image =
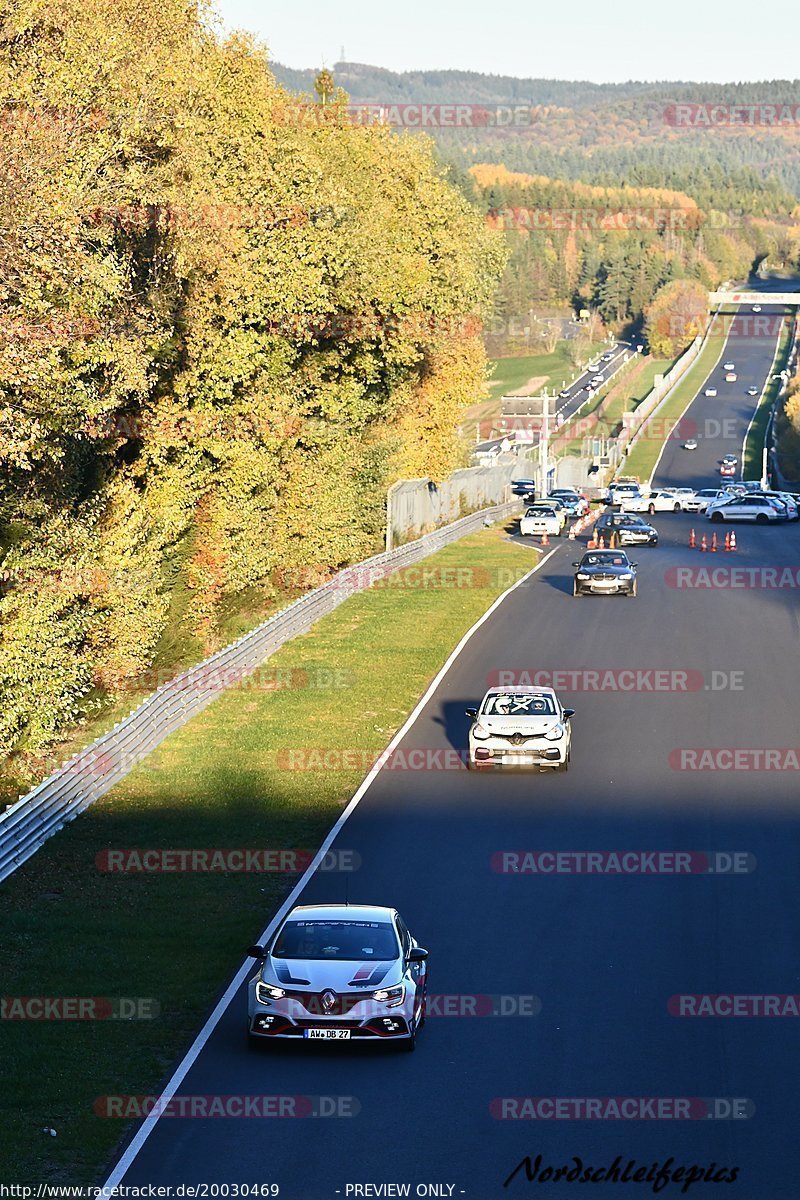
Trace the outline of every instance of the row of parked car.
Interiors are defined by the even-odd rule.
[[[678,512],[703,513],[710,519],[718,522],[726,520],[750,520],[765,523],[784,520],[793,521],[798,519],[798,496],[793,493],[763,488],[756,482],[728,483],[705,489],[693,489],[686,487],[666,487],[658,489],[649,489],[631,481],[620,481],[611,486],[605,502],[618,507],[624,512],[635,513]]]
[[[733,483],[716,488],[698,489],[671,487],[650,490],[624,481],[613,485],[605,498],[606,510],[599,517],[594,527],[598,536],[603,535],[605,546],[642,545],[658,545],[658,531],[644,517],[663,512],[703,513],[711,522],[742,521],[768,524],[800,520],[800,495],[761,488],[759,484]],[[521,536],[562,536],[571,523],[588,513],[590,505],[588,498],[574,488],[557,488],[546,497],[528,504],[520,521]]]

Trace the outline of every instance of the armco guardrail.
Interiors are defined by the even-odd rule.
[[[251,673],[290,639],[309,630],[314,623],[352,595],[364,590],[384,575],[414,563],[483,526],[488,521],[500,520],[518,510],[521,504],[516,499],[479,511],[396,549],[343,569],[325,584],[302,597],[235,642],[161,686],[124,720],[68,761],[0,815],[0,881],[6,879],[52,836],[118,783],[171,733],[186,723],[235,682]]]

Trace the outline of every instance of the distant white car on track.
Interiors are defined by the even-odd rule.
[[[292,910],[268,946],[252,946],[248,953],[258,961],[258,970],[248,984],[248,1033],[251,1044],[276,1040],[393,1042],[406,1051],[414,1051],[417,1033],[424,1023],[428,951],[419,946],[395,908],[369,905],[332,904],[299,906]]]
[[[693,438],[689,438],[684,444],[683,442],[683,447],[685,450],[692,451],[696,450],[698,446],[697,440]]]
[[[473,722],[469,732],[467,765],[469,769],[524,767],[568,771],[571,752],[571,720],[575,710],[563,707],[554,690],[547,687],[519,686],[511,688],[493,687],[487,692],[479,708],[467,708],[466,712]]]
[[[755,386],[750,386],[747,390],[747,395],[753,397],[757,396],[759,393],[759,389]]]
[[[712,398],[717,396],[717,388],[712,386],[706,388],[704,394],[707,397]]]
[[[520,520],[519,531],[521,536],[532,536],[546,534],[550,536],[560,536],[563,528],[563,517],[561,511],[542,505],[535,505],[527,509]]]

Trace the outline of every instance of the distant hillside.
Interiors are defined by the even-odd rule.
[[[608,84],[489,75],[464,71],[416,71],[397,73],[370,65],[340,62],[333,67],[334,80],[356,103],[407,104],[421,103],[530,106],[530,124],[514,128],[429,129],[445,159],[463,170],[478,162],[499,162],[515,170],[600,184],[623,184],[677,188],[692,193],[693,181],[702,186],[698,175],[716,169],[716,175],[733,176],[736,192],[757,192],[767,180],[800,197],[800,119],[769,125],[718,125],[712,128],[676,126],[671,108],[673,104],[748,106],[792,105],[799,111],[800,81],[780,80],[729,84],[669,81]],[[296,70],[273,64],[275,75],[289,90],[312,94],[316,69]]]
[[[574,81],[506,76],[454,70],[395,72],[369,64],[337,62],[332,69],[336,82],[348,92],[355,101],[424,102],[523,103],[580,108],[637,97],[737,104],[766,103],[798,103],[800,80],[771,80],[743,83],[711,83],[669,80],[653,82],[637,81],[598,84],[583,80]],[[318,68],[294,69],[272,62],[271,68],[277,80],[290,90],[311,92]]]
[[[336,81],[355,100],[366,102],[379,101],[386,103],[429,102],[515,103],[585,107],[601,100],[615,100],[657,92],[670,93],[677,88],[691,87],[691,84],[630,82],[619,84],[597,84],[586,81],[567,81],[482,74],[475,72],[451,70],[395,72],[367,64],[337,62],[332,69]],[[270,66],[277,80],[290,90],[312,92],[317,68],[297,70],[274,63]]]

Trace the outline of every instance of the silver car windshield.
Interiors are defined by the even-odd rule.
[[[490,695],[485,702],[483,710],[483,715],[494,716],[506,715],[539,716],[556,715],[556,709],[552,697],[544,694],[527,694],[500,693]]]
[[[271,953],[275,958],[309,960],[361,961],[371,959],[384,961],[397,959],[401,954],[396,934],[391,924],[379,922],[337,921],[290,921],[285,924]]]

